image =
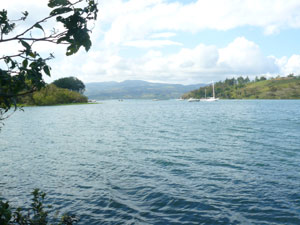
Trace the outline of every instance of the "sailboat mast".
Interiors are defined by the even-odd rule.
[[[213,92],[213,98],[215,98],[214,83],[215,82],[212,82]]]
[[[206,87],[205,89],[205,100],[206,98]]]

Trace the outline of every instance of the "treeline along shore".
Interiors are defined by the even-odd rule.
[[[215,92],[217,97],[221,99],[300,99],[300,76],[295,76],[291,74],[286,77],[282,77],[270,78],[268,79],[262,76],[261,78],[256,77],[252,82],[247,76],[246,78],[242,77],[228,79],[215,83]],[[207,96],[212,96],[212,86],[202,87],[196,90],[186,93],[181,97],[184,99],[195,98],[199,99],[205,97],[205,91]]]

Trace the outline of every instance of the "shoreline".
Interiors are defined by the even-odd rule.
[[[45,105],[31,105],[21,104],[17,104],[17,107],[39,107],[54,106],[61,106],[76,105],[81,105],[96,104],[103,104],[99,102],[87,102],[85,103],[67,103],[61,104]]]

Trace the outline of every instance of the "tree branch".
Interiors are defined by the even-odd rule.
[[[34,88],[34,89],[29,90],[31,91],[22,92],[24,93],[14,94],[10,94],[0,93],[0,97],[9,98],[18,97],[30,94],[38,90]]]
[[[9,58],[20,57],[23,53],[23,52],[18,54],[6,56],[0,57],[0,60],[2,60],[8,57]]]

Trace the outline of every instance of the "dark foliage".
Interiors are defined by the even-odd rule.
[[[85,86],[83,82],[77,78],[75,77],[64,77],[66,78],[61,78],[57,80],[54,81],[53,84],[60,88],[64,88],[67,89],[81,93],[83,93],[85,89]]]
[[[78,220],[74,216],[70,216],[66,214],[60,216],[56,216],[49,219],[49,211],[52,207],[50,205],[46,206],[44,204],[46,194],[38,189],[35,189],[32,193],[33,196],[31,205],[26,209],[20,207],[16,208],[12,208],[9,202],[5,202],[0,200],[0,224],[3,225],[46,225],[50,224],[54,225],[71,225]]]

